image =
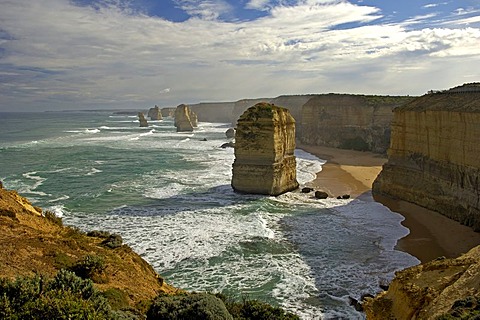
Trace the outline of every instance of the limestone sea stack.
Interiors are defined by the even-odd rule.
[[[156,104],[155,107],[149,109],[148,114],[148,118],[149,116],[150,120],[162,120],[162,115],[160,109]]]
[[[438,212],[448,217],[480,231],[480,89],[480,83],[472,83],[441,92],[431,92],[405,105],[394,110],[390,148],[388,154],[388,160],[373,185],[373,195],[381,194],[404,200]]]
[[[294,155],[295,145],[295,121],[288,110],[268,103],[258,103],[244,112],[238,120],[237,124],[235,150],[235,158],[233,166],[232,188],[238,192],[271,195],[275,196],[298,188],[298,183],[296,179],[296,160]]]
[[[162,117],[174,117],[176,108],[172,108],[166,107],[161,109],[161,113]]]
[[[141,112],[139,112],[138,115],[140,126],[141,127],[148,127],[148,123],[143,113]]]
[[[193,111],[191,111],[190,107],[184,104],[178,105],[175,111],[175,120],[174,124],[177,129],[177,132],[184,132],[193,131],[193,128],[197,126],[197,121],[196,116]]]

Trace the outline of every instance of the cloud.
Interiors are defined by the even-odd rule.
[[[94,6],[74,5],[70,0],[16,1],[3,0],[0,16],[0,108],[51,109],[106,107],[135,107],[148,105],[171,106],[202,101],[231,101],[248,97],[266,97],[292,93],[350,92],[386,94],[421,94],[431,88],[446,88],[462,83],[468,73],[470,83],[472,70],[476,70],[479,62],[480,29],[451,24],[425,27],[426,22],[438,17],[433,15],[417,17],[396,23],[381,22],[382,14],[378,7],[363,5],[355,5],[345,1],[300,1],[295,4],[271,6],[267,15],[255,20],[230,22],[220,21],[219,16],[232,13],[226,1],[179,0],[178,5],[194,16],[180,24],[147,15],[130,8],[127,1],[102,1]],[[460,16],[458,22],[477,22],[474,17]]]
[[[268,8],[267,4],[268,5],[270,1],[271,0],[250,0],[245,6],[245,8],[249,9],[262,10],[267,10]]]

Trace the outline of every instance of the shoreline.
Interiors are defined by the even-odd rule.
[[[480,244],[480,234],[465,226],[438,213],[404,201],[383,196],[375,196],[374,200],[384,205],[394,212],[401,214],[405,219],[400,223],[411,231],[403,238],[399,239],[395,248],[418,258],[422,263],[430,261],[442,256],[449,258],[457,257]],[[297,148],[301,149],[327,161],[322,167],[321,171],[317,173],[316,179],[306,184],[306,186],[327,192],[331,196],[335,197],[348,193],[352,198],[356,198],[371,190],[373,182],[382,169],[382,165],[387,161],[386,157],[373,153],[319,146],[297,144]]]

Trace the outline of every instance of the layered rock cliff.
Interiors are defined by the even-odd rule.
[[[147,116],[152,120],[162,120],[162,116],[160,108],[156,105],[155,106],[155,107],[149,109]]]
[[[301,117],[301,132],[298,138],[302,143],[363,151],[370,151],[378,153],[385,153],[389,145],[390,137],[390,123],[393,117],[392,110],[397,107],[411,101],[412,97],[378,96],[339,94],[326,94],[311,97],[308,102],[303,105]]]
[[[438,259],[425,264],[413,267],[397,272],[387,291],[380,294],[374,299],[367,301],[364,305],[365,312],[368,320],[387,320],[391,319],[402,320],[418,319],[427,320],[434,320],[443,315],[451,315],[441,319],[475,319],[474,314],[478,316],[480,308],[480,246],[474,248],[464,255],[455,259]]]
[[[270,98],[260,98],[256,99],[245,99],[239,100],[235,102],[230,121],[231,121],[233,126],[236,126],[237,122],[237,121],[242,114],[249,108],[257,104],[258,103],[266,102],[267,103],[272,99]]]
[[[392,125],[392,137],[387,161],[373,185],[373,192],[408,201],[438,212],[448,217],[480,231],[480,145],[479,141],[480,131],[480,88],[479,84],[459,87],[447,92],[427,94],[395,110]],[[471,88],[476,86],[477,92]]]
[[[197,122],[197,118],[195,114],[190,108],[190,107],[184,104],[178,105],[175,111],[175,119],[174,124],[177,129],[177,132],[193,131],[193,128],[198,126]]]
[[[235,102],[213,102],[211,103],[202,103],[190,105],[191,109],[197,114],[199,121],[204,122],[229,123],[232,121],[232,113],[234,108]]]
[[[298,188],[298,183],[296,179],[296,162],[294,154],[295,144],[295,121],[288,110],[266,103],[259,103],[244,112],[238,120],[237,125],[235,148],[235,159],[233,166],[232,188],[239,192],[273,195],[278,195]]]

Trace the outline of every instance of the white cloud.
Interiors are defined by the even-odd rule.
[[[264,10],[268,9],[268,7],[267,5],[269,4],[270,0],[250,0],[245,6],[245,8],[250,9],[260,10]]]
[[[230,13],[232,9],[232,6],[226,2],[222,0],[174,0],[182,10],[186,11],[189,15],[202,18],[208,20],[215,20],[222,16]]]
[[[4,53],[0,58],[0,106],[59,108],[94,106],[132,107],[157,104],[163,106],[202,101],[234,100],[247,97],[261,97],[292,93],[350,92],[386,94],[421,94],[431,88],[445,88],[462,83],[464,75],[468,74],[470,83],[472,71],[477,69],[480,53],[478,47],[480,32],[478,28],[457,28],[449,27],[429,28],[419,27],[419,21],[425,22],[433,16],[425,16],[394,24],[379,24],[380,10],[374,7],[353,5],[345,1],[302,1],[296,5],[272,7],[267,16],[257,20],[229,23],[216,20],[229,10],[222,1],[200,1],[209,9],[204,13],[192,11],[197,16],[179,24],[133,12],[124,3],[119,7],[110,3],[95,8],[73,6],[69,0],[17,1],[3,1],[0,16],[0,28],[9,34],[0,45]],[[351,21],[359,23],[357,27],[335,28]],[[198,1],[184,1],[183,8],[193,8]]]

